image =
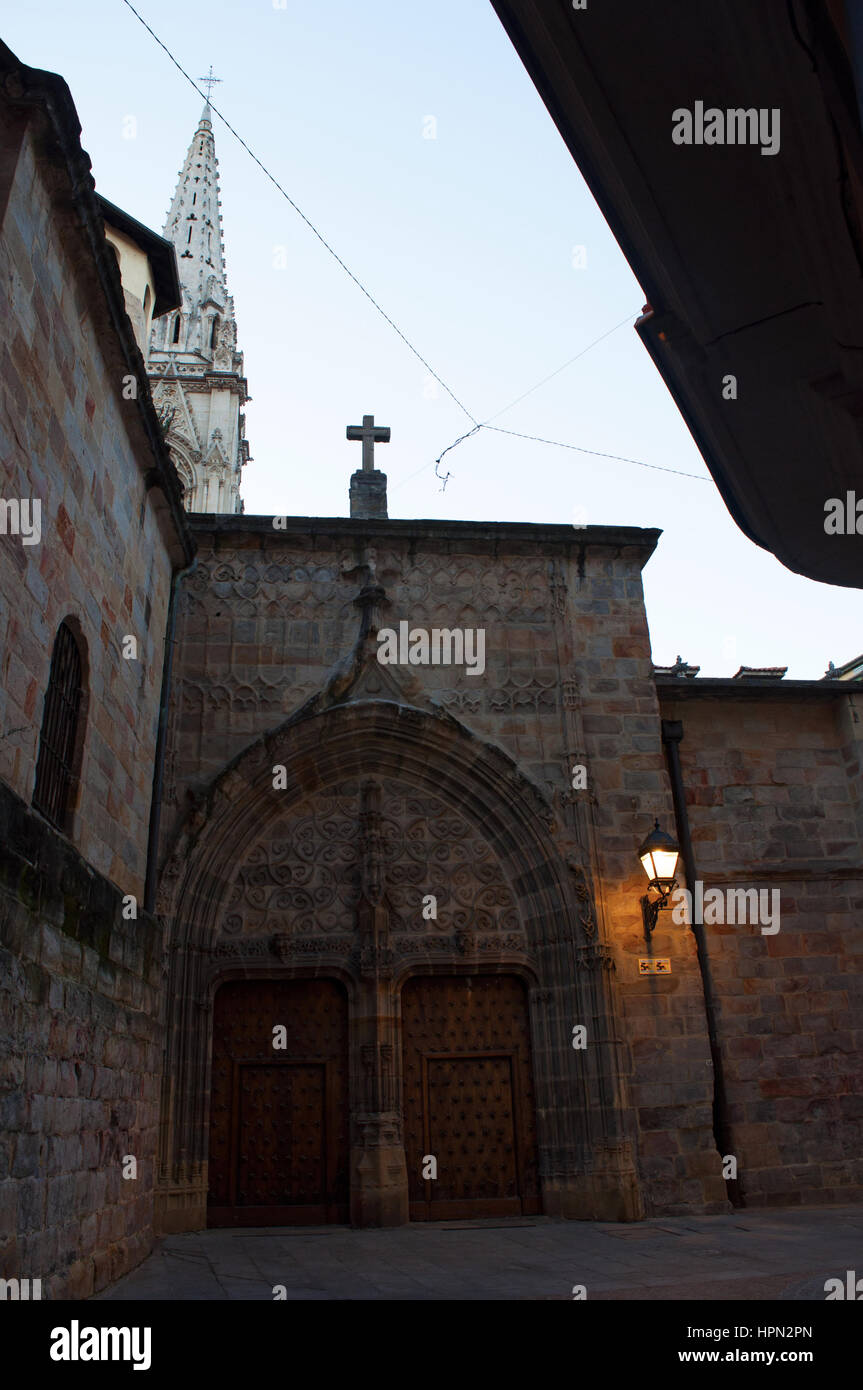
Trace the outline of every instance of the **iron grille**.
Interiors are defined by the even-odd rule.
[[[81,686],[81,659],[77,643],[69,626],[64,621],[59,627],[53,650],[48,687],[45,698],[33,804],[58,829],[65,830],[67,826],[70,796],[74,781],[73,763],[82,693]]]

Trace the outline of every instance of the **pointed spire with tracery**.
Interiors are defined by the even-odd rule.
[[[182,312],[155,320],[148,362],[156,405],[175,409],[168,442],[185,488],[187,510],[213,512],[237,512],[243,510],[239,495],[241,468],[249,459],[242,408],[248,398],[242,354],[236,350],[237,333],[233,300],[228,292],[225,268],[218,167],[209,100],[212,85],[218,81],[211,69],[208,77],[200,80],[207,85],[207,99],[182,168],[162,234],[174,243],[183,295]]]

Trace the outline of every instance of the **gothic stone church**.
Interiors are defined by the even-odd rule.
[[[351,480],[350,516],[326,519],[243,515],[240,498],[246,388],[224,268],[212,121],[205,107],[161,237],[96,194],[67,84],[0,49],[0,441],[4,502],[0,557],[0,1275],[42,1278],[46,1296],[84,1298],[135,1266],[159,1233],[221,1226],[335,1222],[368,1225],[518,1215],[607,1220],[857,1200],[862,1196],[863,734],[858,661],[818,681],[785,681],[779,669],[704,680],[687,664],[653,666],[640,576],[660,537],[641,528],[388,520],[381,443]],[[639,846],[656,819],[683,849],[678,879],[716,889],[780,890],[781,929],[720,920],[690,929],[666,909],[645,925]],[[380,661],[382,633],[402,626],[485,636],[481,662]]]

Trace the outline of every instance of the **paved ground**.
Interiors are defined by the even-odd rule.
[[[96,1297],[102,1300],[272,1300],[274,1285],[285,1285],[288,1300],[570,1300],[574,1284],[585,1284],[588,1299],[824,1299],[824,1280],[856,1269],[863,1277],[863,1206],[750,1211],[728,1216],[659,1219],[629,1225],[538,1219],[420,1224],[389,1230],[355,1230],[345,1227],[214,1230],[166,1238],[138,1269]]]

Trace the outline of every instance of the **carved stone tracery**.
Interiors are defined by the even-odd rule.
[[[300,804],[280,818],[245,856],[228,891],[220,929],[228,935],[258,935],[268,931],[306,937],[354,930],[361,896],[377,906],[385,892],[393,930],[424,935],[456,931],[513,932],[520,928],[514,896],[489,845],[480,832],[438,798],[390,781],[378,784],[376,796],[355,780]],[[437,897],[437,920],[424,920],[421,901],[427,893]]]

